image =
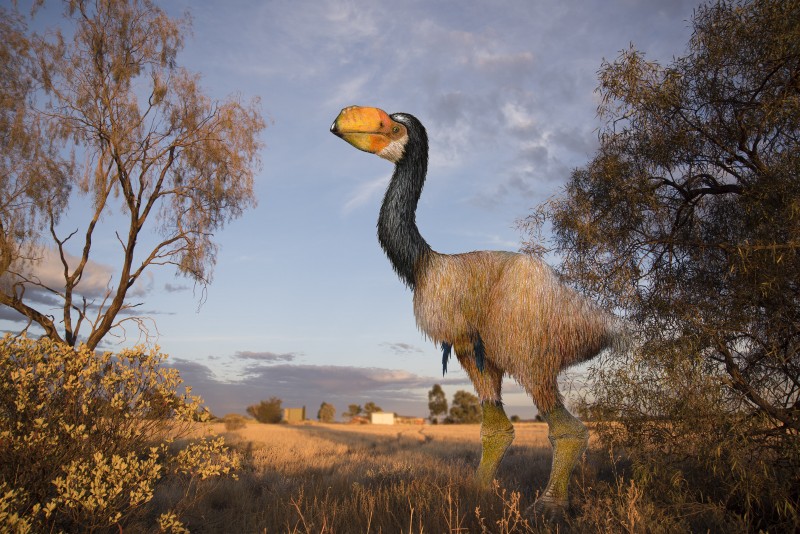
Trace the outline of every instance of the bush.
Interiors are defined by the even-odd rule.
[[[246,419],[242,416],[238,414],[227,414],[223,419],[224,424],[227,431],[235,431],[246,427]]]
[[[320,422],[329,423],[333,423],[335,419],[336,414],[336,410],[334,406],[324,401],[320,406],[317,417]]]
[[[247,413],[254,417],[258,421],[262,423],[273,424],[281,423],[283,413],[281,408],[282,400],[276,397],[272,397],[267,401],[262,401],[258,404],[247,407]]]
[[[632,47],[599,68],[598,113],[602,120],[597,153],[587,164],[573,171],[562,195],[543,204],[523,225],[533,231],[526,249],[535,254],[547,250],[536,236],[551,222],[553,254],[560,257],[559,277],[625,319],[631,349],[600,357],[590,369],[590,402],[583,411],[596,421],[601,441],[630,460],[632,486],[618,484],[618,495],[639,495],[668,511],[691,531],[796,532],[800,521],[800,257],[798,214],[800,210],[800,61],[800,0],[718,0],[698,6],[692,18],[692,33],[685,54],[662,66]]]
[[[196,420],[205,418],[199,397],[191,396],[189,388],[177,393],[182,382],[176,369],[160,367],[166,357],[155,350],[146,352],[139,348],[99,354],[82,347],[77,349],[45,339],[37,341],[7,336],[0,340],[0,523],[18,532],[118,530],[158,514],[150,505],[158,483],[168,477],[185,478],[186,497],[200,480],[232,472],[238,465],[238,458],[225,448],[222,439],[192,441],[182,447],[173,446],[175,439],[185,435]],[[177,532],[181,524],[174,510],[168,510],[155,520]],[[176,510],[180,503],[170,503]]]
[[[453,399],[449,414],[446,422],[461,424],[480,423],[482,416],[480,401],[478,397],[466,391],[460,390],[455,393]]]

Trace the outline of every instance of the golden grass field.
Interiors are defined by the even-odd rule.
[[[519,423],[515,425],[516,438],[501,467],[497,487],[492,491],[480,491],[473,482],[473,474],[479,460],[480,450],[479,425],[354,425],[309,423],[298,425],[267,425],[250,422],[243,428],[229,433],[222,423],[207,424],[197,431],[207,434],[220,434],[243,455],[243,467],[237,480],[224,480],[204,489],[183,516],[191,532],[236,532],[393,533],[542,532],[555,531],[555,526],[539,523],[524,512],[545,485],[550,468],[551,452],[544,423]],[[584,469],[579,467],[577,476],[583,476]],[[182,491],[176,487],[166,491]]]

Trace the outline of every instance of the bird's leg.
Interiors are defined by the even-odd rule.
[[[457,344],[454,348],[459,362],[470,378],[481,401],[482,411],[481,439],[482,445],[481,459],[476,474],[476,483],[483,488],[489,488],[495,478],[499,466],[504,455],[514,438],[514,429],[503,408],[501,397],[502,382],[503,372],[484,353],[481,359],[483,369],[478,369],[478,360],[475,353],[475,346],[472,342]]]
[[[536,503],[536,511],[552,518],[560,517],[566,509],[568,504],[568,487],[571,474],[588,445],[589,430],[560,403],[551,410],[541,415],[547,423],[549,428],[549,439],[553,447],[553,457],[550,478],[545,490]]]
[[[494,479],[499,466],[506,451],[514,440],[514,427],[506,415],[500,401],[484,400],[482,404],[482,415],[481,436],[482,448],[481,459],[476,474],[477,483],[484,489],[490,487]]]

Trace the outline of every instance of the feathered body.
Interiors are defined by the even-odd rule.
[[[377,108],[352,107],[343,109],[330,131],[358,148],[394,162],[395,170],[383,200],[378,221],[378,239],[398,275],[414,291],[414,309],[417,325],[427,337],[442,346],[444,370],[452,349],[482,400],[483,419],[481,428],[482,454],[477,473],[479,483],[488,488],[503,456],[513,439],[514,430],[503,409],[501,399],[502,378],[506,374],[514,378],[531,396],[549,427],[554,450],[550,481],[539,499],[540,511],[560,514],[566,507],[569,476],[588,442],[588,430],[564,408],[558,391],[557,376],[563,369],[589,359],[622,341],[617,320],[562,284],[549,266],[534,257],[511,252],[481,251],[451,255],[434,252],[417,229],[415,213],[427,173],[428,142],[424,126],[413,116],[399,112],[390,116]]]
[[[511,376],[535,399],[540,410],[548,410],[557,400],[556,376],[565,368],[592,358],[612,343],[615,332],[609,316],[591,305],[571,289],[561,284],[550,267],[532,256],[503,251],[480,251],[452,255],[436,253],[422,237],[416,224],[415,214],[426,176],[428,147],[426,131],[414,116],[398,113],[390,118],[405,125],[409,134],[402,151],[394,150],[395,171],[383,199],[377,226],[379,241],[399,276],[414,292],[414,312],[418,326],[427,337],[438,344],[445,343],[452,346],[461,363],[475,356],[475,344],[482,343],[487,364]],[[500,391],[493,384],[484,391],[476,385],[483,399],[500,400]]]
[[[589,304],[575,292],[561,284],[549,266],[531,256],[506,252],[480,251],[462,254],[448,255],[432,252],[426,255],[417,272],[417,283],[414,295],[414,311],[418,327],[433,341],[451,343],[457,355],[471,353],[479,335],[483,343],[486,360],[512,377],[535,399],[540,410],[547,411],[556,401],[556,377],[563,369],[590,359],[612,344],[616,333],[609,316]]]

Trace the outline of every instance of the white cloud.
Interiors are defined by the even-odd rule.
[[[347,41],[355,41],[372,39],[378,36],[379,32],[378,24],[371,10],[366,8],[364,3],[351,0],[329,0],[323,11],[327,23],[325,28],[316,28],[331,37]]]
[[[487,51],[478,51],[475,55],[475,62],[478,67],[493,70],[502,68],[514,70],[519,69],[528,69],[532,67],[534,60],[534,56],[532,52],[526,51],[515,53],[500,54]]]
[[[501,109],[504,118],[508,127],[514,130],[530,130],[535,122],[531,113],[518,103],[512,102],[506,102]]]
[[[354,191],[350,194],[348,199],[344,204],[342,208],[342,213],[346,215],[380,195],[384,191],[390,180],[391,176],[385,176],[370,181],[359,184]]]
[[[244,413],[246,406],[273,396],[281,398],[284,406],[304,406],[314,408],[324,401],[343,408],[349,403],[361,403],[372,400],[385,409],[403,411],[424,409],[426,400],[425,391],[437,383],[448,386],[470,388],[470,383],[466,375],[454,378],[425,377],[403,370],[330,365],[256,364],[247,368],[247,374],[234,381],[227,381],[220,378],[205,364],[195,361],[177,358],[169,361],[170,365],[178,369],[185,383],[192,386],[194,392],[202,396],[214,413],[219,414],[234,412]]]
[[[54,293],[46,288],[61,292],[65,286],[64,272],[64,266],[58,252],[54,249],[49,247],[38,247],[34,252],[35,259],[28,262],[16,264],[11,270],[0,276],[0,283],[7,288],[11,283],[21,282],[26,286],[26,296],[38,302],[46,304],[54,304]],[[105,295],[113,278],[114,267],[97,262],[90,259],[86,264],[79,282],[75,289],[75,293],[88,299],[94,299]],[[66,253],[64,257],[71,274],[80,262],[79,258]],[[136,287],[146,289],[150,280],[146,280],[145,285]],[[14,275],[11,271],[17,272],[20,276]],[[22,282],[24,277],[30,282]]]
[[[363,89],[367,84],[370,78],[367,74],[362,75],[347,79],[341,82],[326,101],[326,106],[336,108],[351,105],[356,105],[364,98]]]

